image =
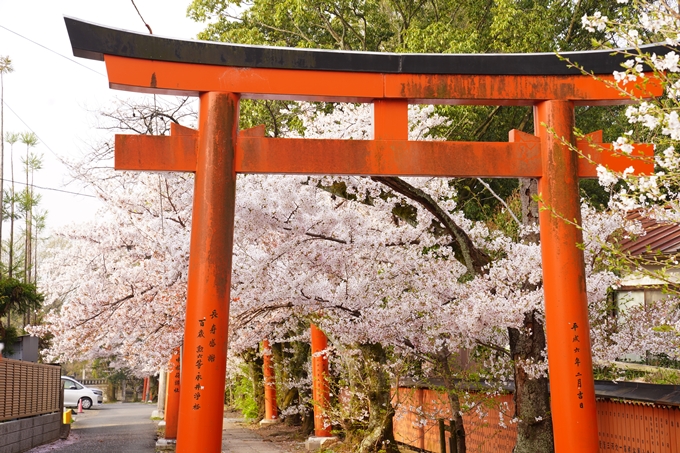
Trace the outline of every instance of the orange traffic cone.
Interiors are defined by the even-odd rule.
[[[79,400],[78,405],[78,412],[76,413],[80,414],[83,413],[82,404],[82,400]]]

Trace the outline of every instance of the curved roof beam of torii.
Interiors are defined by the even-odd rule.
[[[64,17],[75,56],[104,61],[103,54],[160,61],[226,66],[278,69],[301,69],[321,71],[366,72],[389,74],[458,74],[481,75],[569,75],[582,74],[578,69],[569,66],[554,53],[500,54],[420,54],[365,52],[260,46],[189,40],[181,40],[109,28],[71,18]],[[622,53],[612,54],[613,50],[596,50],[592,51],[563,52],[562,56],[595,74],[609,74],[621,69],[621,64],[628,58]],[[662,45],[650,45],[640,48],[646,52],[661,54],[670,50]],[[635,48],[627,52],[636,52]]]
[[[326,50],[257,46],[166,38],[105,27],[65,16],[65,21],[75,56],[106,61],[111,88],[162,94],[191,95],[209,91],[238,92],[244,98],[306,100],[345,102],[371,102],[376,99],[406,99],[412,103],[528,105],[548,99],[563,99],[586,105],[627,103],[631,101],[616,90],[584,74],[553,53],[513,54],[406,54]],[[613,81],[612,75],[627,58],[625,52],[599,51],[563,52],[562,57],[607,80]],[[658,84],[651,83],[637,96],[650,97],[662,94]],[[641,50],[661,54],[669,50],[662,45],[651,45]]]

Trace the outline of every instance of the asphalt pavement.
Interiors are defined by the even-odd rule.
[[[80,453],[154,453],[155,449],[157,423],[151,420],[151,413],[157,406],[141,403],[115,403],[96,406],[74,416],[76,421],[71,425],[72,429],[68,439],[58,441],[29,450],[27,453],[75,452]],[[240,419],[224,418],[222,453],[284,453],[285,449],[263,439],[256,433],[240,424]]]
[[[265,441],[255,432],[240,425],[241,420],[225,418],[223,421],[223,436],[222,453],[284,453],[284,450],[271,442]]]
[[[83,453],[154,453],[155,447],[156,424],[151,419],[151,413],[157,406],[141,403],[115,403],[96,406],[92,408],[74,416],[76,420],[72,425],[71,433],[68,439],[32,449],[28,453],[74,452]]]

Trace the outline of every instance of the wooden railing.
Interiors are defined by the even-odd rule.
[[[83,385],[88,386],[103,386],[108,384],[108,383],[107,379],[103,378],[99,379],[83,379],[78,381]]]
[[[0,359],[0,422],[15,419],[62,411],[63,395],[61,380],[61,367],[57,365],[50,365],[7,359]]]
[[[658,405],[651,403],[597,398],[598,429],[601,452],[625,452],[680,453],[680,408],[668,405]],[[427,452],[444,453],[440,447],[439,419],[450,419],[449,403],[444,392],[425,388],[410,388],[400,387],[395,398],[394,434],[397,441]],[[479,408],[467,411],[463,416],[466,435],[467,451],[471,453],[511,453],[516,443],[516,425],[512,423],[514,405],[511,395],[506,394],[490,399],[478,398]],[[445,432],[447,440],[451,434]]]

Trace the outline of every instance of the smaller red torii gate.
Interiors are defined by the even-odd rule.
[[[195,172],[195,183],[177,451],[220,452],[221,444],[235,202],[236,173],[332,174],[459,177],[464,176],[538,178],[542,205],[540,225],[553,426],[557,453],[597,453],[598,439],[583,252],[575,245],[582,242],[580,229],[551,214],[580,222],[578,179],[596,177],[595,165],[579,158],[562,140],[592,155],[593,161],[621,170],[633,165],[637,172],[652,174],[653,167],[635,157],[652,155],[651,146],[638,147],[633,158],[615,157],[611,151],[590,153],[587,141],[574,140],[574,106],[617,104],[629,101],[615,87],[611,74],[626,57],[605,51],[568,53],[568,57],[607,82],[583,75],[552,54],[454,55],[385,54],[276,48],[175,40],[121,31],[65,18],[75,56],[105,60],[111,88],[152,93],[200,96],[199,130],[173,125],[170,137],[116,136],[115,167],[122,170]],[[305,100],[339,102],[369,102],[374,104],[374,140],[266,139],[263,127],[238,132],[239,98]],[[531,105],[534,109],[534,135],[511,131],[509,143],[408,141],[408,103],[487,105]],[[663,94],[660,84],[653,80],[634,95],[649,98]],[[599,132],[590,137],[606,149]]]

